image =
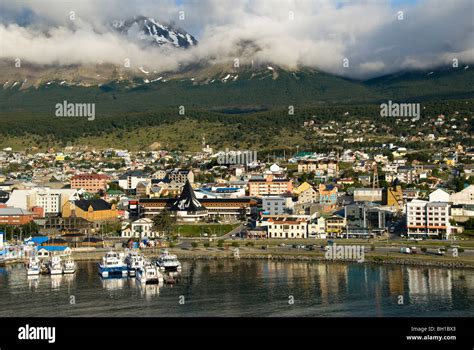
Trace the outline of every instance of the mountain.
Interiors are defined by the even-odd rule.
[[[410,72],[382,77],[366,81],[357,81],[313,70],[287,71],[277,67],[242,68],[216,67],[199,68],[177,73],[150,73],[128,80],[115,80],[91,86],[80,86],[70,85],[57,79],[36,87],[21,89],[21,84],[10,81],[0,92],[0,115],[11,113],[50,114],[54,105],[60,101],[94,101],[97,105],[97,113],[104,115],[113,115],[119,113],[138,113],[151,112],[183,105],[187,108],[217,111],[233,111],[239,113],[243,111],[270,110],[292,107],[299,108],[325,105],[368,104],[378,105],[389,100],[397,101],[416,102],[474,98],[474,70],[461,68],[454,70],[442,70],[431,72]]]
[[[192,35],[181,29],[175,28],[171,25],[164,24],[155,19],[143,16],[138,16],[130,19],[113,21],[111,25],[113,29],[121,34],[126,36],[134,42],[141,42],[146,45],[153,45],[162,46],[171,45],[178,48],[186,48],[197,45],[197,40]]]

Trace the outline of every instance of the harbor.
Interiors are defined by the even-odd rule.
[[[330,263],[295,261],[253,260],[246,259],[194,260],[180,258],[183,270],[174,277],[174,283],[142,284],[136,277],[104,278],[99,277],[96,261],[78,261],[78,270],[72,275],[40,275],[34,278],[27,277],[23,264],[9,265],[0,269],[0,316],[187,316],[431,316],[474,316],[474,299],[470,291],[474,285],[474,271],[467,269],[452,269],[414,266],[376,265],[349,263]],[[399,296],[403,296],[403,304],[399,304]],[[294,304],[289,303],[290,297],[294,297]]]

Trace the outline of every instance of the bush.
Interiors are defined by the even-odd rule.
[[[169,246],[169,248],[171,248],[175,247],[175,244],[174,243],[170,243]]]
[[[425,253],[427,252],[427,248],[426,247],[422,247],[421,250],[424,254]]]
[[[218,247],[222,248],[224,245],[224,240],[218,240],[217,244],[218,246]]]
[[[194,248],[198,247],[198,242],[193,241],[192,243],[191,241],[191,246]]]
[[[250,246],[253,247],[254,246],[254,242],[248,242],[247,241],[246,246]]]
[[[239,243],[235,241],[233,242],[232,243],[232,247],[239,247]]]
[[[205,246],[203,247],[209,248],[210,247],[210,243],[209,242],[205,242],[203,245]]]
[[[375,246],[376,245],[372,244],[370,249],[371,251],[375,251]]]

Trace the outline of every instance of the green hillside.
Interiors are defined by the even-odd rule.
[[[424,72],[400,74],[382,77],[364,82],[356,81],[316,72],[280,72],[277,79],[272,79],[271,71],[258,74],[246,73],[234,81],[197,84],[190,80],[172,80],[165,83],[153,83],[136,86],[112,83],[98,87],[70,87],[53,84],[23,91],[10,89],[0,90],[0,146],[13,146],[22,148],[34,145],[43,147],[76,143],[107,147],[119,144],[132,149],[141,149],[155,143],[177,149],[199,149],[203,134],[211,143],[223,146],[234,146],[249,147],[257,144],[263,148],[273,148],[283,144],[312,144],[319,142],[301,130],[302,123],[310,118],[324,120],[372,117],[376,121],[380,116],[380,102],[390,100],[412,102],[422,102],[425,113],[432,115],[457,111],[471,116],[473,112],[474,84],[474,71],[469,70],[441,71],[428,75]],[[55,105],[65,100],[69,102],[96,103],[96,119],[88,122],[86,118],[61,118],[55,116]],[[288,115],[288,106],[295,106],[295,115]],[[179,106],[185,106],[185,116],[178,113]]]

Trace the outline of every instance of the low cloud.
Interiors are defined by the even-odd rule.
[[[474,63],[474,28],[472,17],[474,6],[471,0],[459,0],[448,2],[440,0],[416,1],[411,5],[395,7],[391,1],[360,0],[339,2],[326,0],[304,1],[234,0],[172,1],[140,0],[133,2],[118,0],[85,0],[80,3],[65,1],[4,0],[0,24],[0,58],[12,59],[17,58],[37,64],[86,64],[111,63],[121,65],[127,57],[133,66],[143,66],[158,71],[174,70],[181,66],[197,62],[230,63],[237,57],[243,62],[254,60],[292,69],[307,67],[344,76],[363,79],[409,69],[427,69],[451,65],[454,58],[458,58],[460,65]],[[135,15],[145,15],[183,28],[199,39],[199,45],[185,50],[172,48],[144,47],[132,37],[125,37],[111,31],[107,23],[117,19],[129,18]],[[70,20],[71,10],[76,15],[75,21]],[[180,20],[179,15],[184,15],[184,20]],[[399,11],[403,11],[401,21]]]

